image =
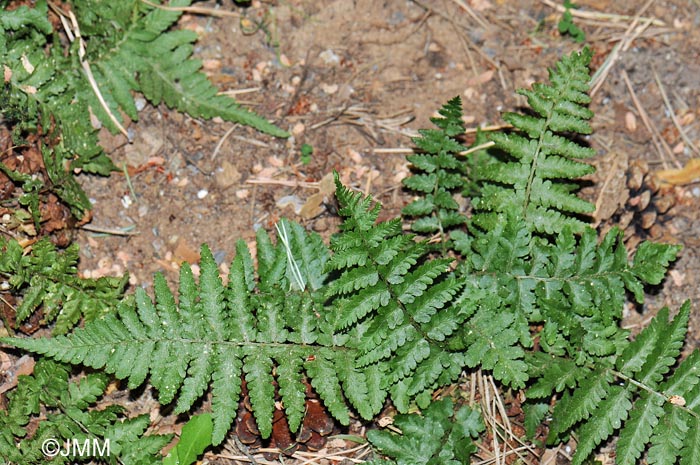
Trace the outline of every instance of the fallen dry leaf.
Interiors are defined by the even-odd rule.
[[[671,169],[658,171],[655,175],[657,179],[663,183],[679,186],[680,185],[688,184],[695,181],[700,180],[700,158],[696,158],[688,161],[684,167],[679,169]]]

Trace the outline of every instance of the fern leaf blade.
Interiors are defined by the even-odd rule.
[[[579,441],[574,455],[572,461],[572,465],[582,465],[597,445],[611,436],[615,429],[620,428],[623,421],[627,419],[628,413],[632,406],[630,399],[631,395],[627,390],[619,386],[612,386],[608,395],[599,406],[594,416],[594,420],[586,423],[579,429]]]
[[[212,443],[217,446],[223,441],[236,415],[239,403],[241,391],[241,376],[243,366],[236,349],[222,346],[218,348],[217,359],[218,364],[214,368],[212,378],[212,410],[213,420]]]
[[[254,416],[260,433],[263,438],[268,438],[272,432],[272,420],[275,407],[274,402],[274,380],[272,375],[273,363],[269,357],[261,353],[251,353],[246,355],[243,367],[244,372]]]

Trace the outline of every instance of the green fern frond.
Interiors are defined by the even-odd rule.
[[[507,113],[502,117],[516,129],[511,133],[495,132],[489,137],[495,144],[494,156],[500,161],[485,164],[477,175],[484,181],[474,202],[476,212],[472,219],[475,224],[487,230],[495,228],[499,213],[518,212],[530,230],[553,235],[567,225],[577,232],[583,230],[585,224],[576,216],[593,212],[593,205],[575,196],[576,185],[566,181],[577,179],[594,171],[593,167],[577,160],[594,156],[594,151],[573,140],[570,134],[589,134],[591,130],[588,120],[594,115],[585,107],[590,101],[587,93],[589,80],[588,67],[592,54],[587,48],[580,52],[563,57],[550,72],[550,85],[537,83],[529,90],[519,90],[520,94],[526,97],[534,115]]]
[[[686,433],[700,417],[700,388],[700,353],[695,352],[685,360],[672,372],[672,366],[676,364],[686,335],[690,305],[687,301],[675,317],[668,322],[669,312],[667,308],[661,310],[649,326],[615,355],[590,366],[575,368],[564,359],[552,358],[542,378],[550,381],[541,381],[528,391],[528,397],[542,397],[553,391],[564,391],[562,398],[554,407],[548,440],[551,444],[574,428],[579,442],[571,463],[579,465],[583,463],[598,445],[609,438],[617,431],[619,436],[616,448],[616,463],[620,465],[634,465],[645,450],[649,448],[649,463],[672,465],[681,457],[681,464],[698,452],[698,445]],[[553,374],[552,365],[579,371],[577,375],[555,385],[551,382]],[[549,390],[543,387],[549,382]]]
[[[473,441],[485,428],[478,412],[465,405],[455,412],[451,399],[443,399],[432,403],[420,414],[400,414],[395,417],[393,425],[403,433],[397,434],[381,430],[371,430],[366,434],[369,441],[380,453],[393,459],[392,461],[375,461],[369,463],[393,463],[397,465],[426,465],[433,464],[456,465],[468,465],[472,454],[478,450]]]
[[[77,264],[79,256],[77,243],[72,245],[60,253],[50,241],[43,239],[34,244],[27,255],[17,241],[0,238],[0,274],[14,292],[24,294],[16,312],[16,322],[20,323],[28,318],[31,314],[40,309],[44,316],[43,321],[47,323],[55,322],[53,334],[64,334],[79,322],[82,317],[86,321],[94,320],[115,309],[122,297],[128,280],[128,275],[118,278],[104,277],[96,279],[81,278],[77,276]]]
[[[330,412],[344,425],[350,421],[349,403],[368,419],[381,409],[387,391],[376,381],[383,375],[376,367],[360,368],[353,365],[357,352],[342,345],[347,338],[338,338],[322,316],[321,297],[313,288],[326,277],[323,270],[329,254],[318,237],[306,234],[301,226],[283,220],[279,229],[287,231],[287,241],[273,244],[264,233],[258,236],[258,278],[256,282],[250,254],[244,242],[237,243],[238,254],[231,265],[228,283],[225,287],[219,276],[219,270],[209,249],[203,245],[199,282],[195,280],[189,265],[182,266],[178,300],[171,292],[162,276],[157,275],[154,284],[155,302],[139,288],[133,304],[129,299],[122,302],[117,312],[89,323],[69,335],[46,339],[5,339],[8,343],[64,361],[99,368],[129,381],[129,388],[137,388],[150,374],[150,382],[158,390],[160,403],[166,404],[176,400],[175,412],[187,412],[209,387],[212,393],[214,445],[221,442],[235,417],[241,390],[241,377],[245,378],[258,427],[264,437],[271,435],[275,398],[275,379],[292,430],[297,431],[303,419],[305,391],[304,376],[308,378]],[[298,271],[310,288],[303,292],[296,287],[289,269],[293,259]],[[366,379],[366,386],[357,383]]]
[[[288,137],[287,133],[261,117],[241,107],[230,97],[218,95],[218,91],[200,70],[202,62],[192,59],[193,44],[197,37],[193,31],[167,31],[183,13],[174,8],[163,9],[134,0],[127,2],[118,7],[104,7],[102,2],[94,0],[74,0],[77,17],[92,28],[87,28],[88,56],[103,96],[115,115],[121,109],[134,120],[138,117],[131,91],[141,92],[155,106],[163,102],[170,107],[186,113],[195,118],[211,118],[217,115],[225,120],[241,123],[278,137]],[[91,102],[91,107],[105,125],[113,126],[93,93],[86,87],[81,97]],[[169,3],[169,7],[185,7],[190,5],[191,0],[177,0]],[[94,41],[89,33],[92,29],[98,33]],[[106,25],[110,23],[118,24],[118,30]]]
[[[449,248],[448,232],[456,227],[466,223],[466,216],[460,212],[459,204],[453,199],[453,194],[464,189],[465,164],[458,158],[458,154],[465,149],[454,137],[463,133],[462,104],[460,97],[454,97],[439,110],[440,117],[430,119],[440,129],[418,130],[422,136],[412,139],[421,153],[407,156],[408,161],[412,163],[414,170],[418,172],[404,179],[403,184],[412,191],[419,193],[419,197],[403,208],[402,214],[412,219],[411,226],[414,232],[427,235],[440,234],[443,256]]]
[[[466,363],[461,349],[451,350],[449,340],[473,310],[453,303],[463,285],[450,272],[451,259],[428,259],[429,247],[423,242],[415,242],[412,235],[402,234],[400,226],[395,220],[375,224],[380,207],[369,198],[351,192],[336,180],[341,213],[345,218],[341,227],[344,232],[332,238],[330,246],[334,253],[327,266],[336,273],[326,287],[326,296],[330,299],[329,304],[338,312],[334,319],[335,329],[346,331],[353,346],[358,348],[357,366],[367,368],[377,365],[385,375],[381,382],[383,389],[389,390],[400,411],[405,411],[408,400],[455,379]]]
[[[221,94],[200,70],[201,62],[191,58],[196,35],[193,31],[170,30],[182,13],[176,9],[165,9],[136,0],[109,2],[93,0],[73,0],[70,6],[78,21],[80,34],[66,51],[48,19],[47,2],[38,2],[34,8],[21,7],[10,11],[0,9],[0,61],[4,65],[6,81],[0,90],[0,110],[8,121],[18,124],[16,131],[38,132],[49,136],[52,142],[43,151],[47,171],[53,185],[49,186],[71,209],[79,219],[92,205],[73,178],[73,173],[81,171],[106,175],[116,168],[100,146],[90,117],[95,116],[101,124],[116,132],[118,128],[113,119],[122,124],[122,112],[133,120],[139,119],[133,93],[139,92],[155,105],[163,102],[170,107],[198,118],[218,117],[250,126],[277,137],[289,137],[287,133],[260,116],[240,106],[230,97]],[[170,7],[186,7],[191,0],[170,1]],[[89,66],[97,91],[88,79],[84,66]],[[85,45],[85,57],[81,56],[81,39]]]
[[[112,464],[118,462],[127,465],[159,463],[159,452],[170,440],[172,435],[144,435],[150,422],[147,414],[130,419],[120,418],[121,407],[111,406],[97,410],[92,407],[107,387],[107,377],[101,374],[89,374],[74,381],[69,381],[69,372],[65,366],[42,358],[35,366],[33,375],[20,377],[17,389],[8,395],[9,403],[7,410],[0,411],[0,464],[20,463],[25,464],[46,464],[47,457],[41,452],[44,440],[53,439],[62,447],[65,441],[77,441],[81,446],[86,439],[104,448],[105,441],[109,441],[109,459]],[[71,463],[79,457],[58,455],[52,459],[52,463]],[[38,423],[38,427],[32,436],[27,435],[27,425],[30,421]]]

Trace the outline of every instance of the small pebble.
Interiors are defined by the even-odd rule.
[[[208,194],[208,190],[204,189],[202,189],[198,191],[197,194],[198,199],[204,199]]]
[[[340,60],[339,56],[332,50],[331,49],[327,49],[319,54],[319,56],[325,64],[329,64],[330,65],[335,64],[339,64]]]
[[[129,208],[129,207],[133,202],[129,195],[125,195],[121,198],[121,202],[124,208]]]

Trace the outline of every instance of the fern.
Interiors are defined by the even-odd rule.
[[[175,413],[186,413],[207,390],[212,391],[212,444],[220,444],[235,417],[244,377],[259,430],[264,437],[271,435],[275,399],[281,399],[291,430],[298,430],[304,418],[305,380],[309,381],[334,418],[347,425],[353,408],[363,419],[371,419],[381,410],[388,396],[402,414],[415,402],[424,414],[396,417],[404,436],[375,431],[368,436],[382,452],[402,463],[465,463],[474,448],[471,440],[480,430],[475,413],[465,406],[455,414],[448,400],[430,404],[435,389],[454,382],[465,368],[486,369],[507,388],[527,389],[525,429],[531,437],[553,407],[548,440],[552,445],[573,434],[579,444],[573,463],[582,464],[598,446],[619,432],[617,463],[633,464],[646,452],[650,464],[695,463],[699,451],[700,355],[694,354],[676,366],[687,325],[689,304],[669,323],[666,309],[633,340],[619,325],[627,293],[641,304],[646,284],[659,285],[680,247],[643,242],[629,259],[620,232],[614,229],[602,238],[580,220],[590,207],[574,195],[574,181],[592,168],[575,160],[593,153],[565,136],[588,133],[587,67],[590,51],[565,57],[550,74],[552,86],[537,85],[524,93],[537,116],[507,115],[515,131],[491,136],[499,151],[482,152],[477,164],[458,165],[459,101],[451,100],[434,121],[439,130],[425,131],[415,142],[423,152],[411,158],[417,173],[405,183],[421,197],[404,211],[419,223],[438,227],[415,232],[438,233],[444,243],[440,254],[427,242],[403,231],[400,217],[378,223],[380,205],[336,182],[342,225],[327,248],[319,237],[288,221],[279,222],[277,242],[260,230],[257,237],[257,269],[246,244],[239,240],[227,284],[223,285],[210,250],[203,246],[200,279],[196,281],[189,266],[182,266],[177,299],[160,275],[155,278],[155,301],[142,290],[121,302],[118,311],[87,323],[84,328],[52,339],[0,339],[4,342],[63,361],[101,369],[137,387],[148,378],[164,404],[175,402]],[[447,199],[475,187],[479,193],[472,222],[462,229],[445,219],[458,212]],[[480,179],[464,179],[478,167]]]
[[[286,240],[273,245],[266,233],[258,233],[258,281],[254,280],[253,262],[245,243],[239,242],[227,286],[222,285],[214,258],[207,247],[202,248],[201,276],[198,284],[186,263],[181,270],[178,303],[161,275],[155,276],[155,303],[141,289],[137,290],[134,305],[124,300],[117,312],[91,322],[69,335],[45,339],[5,339],[8,343],[68,362],[102,369],[128,381],[130,389],[139,386],[150,373],[150,383],[159,391],[159,401],[165,405],[176,399],[175,413],[187,412],[209,386],[212,394],[213,426],[213,444],[221,443],[235,417],[241,390],[241,374],[245,377],[254,414],[263,438],[271,435],[275,396],[273,381],[277,381],[291,430],[299,429],[304,413],[305,384],[301,380],[306,375],[332,415],[344,424],[348,424],[350,412],[343,393],[365,418],[371,418],[381,407],[385,395],[378,391],[379,372],[375,369],[361,370],[353,365],[354,353],[342,346],[346,339],[333,333],[331,326],[322,322],[318,283],[323,281],[323,268],[329,254],[317,235],[307,236],[301,227],[284,221],[281,228],[288,232]],[[298,262],[295,268],[309,287],[305,292],[296,287],[291,260]]]
[[[22,295],[22,300],[16,311],[15,319],[19,324],[40,308],[43,315],[43,322],[48,323],[54,322],[53,334],[64,334],[82,318],[86,321],[90,321],[114,310],[121,299],[128,280],[128,275],[119,278],[105,277],[94,279],[84,279],[77,276],[78,247],[75,243],[60,253],[48,239],[43,239],[34,244],[26,255],[21,245],[15,239],[7,240],[0,237],[0,274],[13,292]]]
[[[552,383],[554,372],[570,372],[573,368],[567,358],[554,357],[546,360],[547,366],[540,381],[527,392],[529,397],[541,398],[563,390],[563,397],[554,407],[548,440],[552,444],[571,430],[577,431],[578,445],[572,463],[581,465],[598,445],[612,436],[615,431],[620,430],[616,450],[616,463],[622,465],[634,465],[648,446],[648,464],[674,464],[680,456],[681,463],[693,463],[692,458],[700,454],[700,446],[692,435],[685,435],[689,431],[697,431],[700,399],[699,381],[700,352],[696,351],[671,372],[676,363],[686,334],[690,305],[687,301],[669,323],[667,308],[662,309],[647,328],[610,358],[574,370],[574,374],[561,378],[559,383]]]
[[[390,462],[377,460],[369,462],[376,465],[393,463],[399,465],[466,465],[470,463],[470,456],[478,450],[472,439],[477,437],[484,429],[479,413],[464,405],[455,413],[451,399],[443,399],[432,403],[420,414],[400,414],[395,417],[393,425],[404,433],[400,435],[380,430],[370,430],[367,434],[368,441],[384,455],[396,460]]]
[[[49,20],[47,2],[39,1],[33,9],[23,5],[13,10],[0,9],[0,61],[4,67],[5,85],[0,88],[0,108],[6,120],[15,125],[15,138],[28,131],[47,135],[47,146],[42,149],[45,164],[52,189],[71,209],[74,215],[81,217],[92,207],[71,173],[81,171],[106,175],[115,168],[100,146],[91,119],[91,114],[114,133],[123,121],[122,112],[135,122],[139,118],[133,95],[138,91],[155,106],[161,103],[197,118],[217,117],[249,126],[278,137],[288,137],[287,133],[261,117],[241,107],[231,98],[220,94],[200,70],[202,63],[191,58],[196,34],[191,31],[170,31],[182,12],[153,6],[139,0],[108,2],[96,0],[73,0],[68,7],[75,13],[78,26],[71,34],[81,33],[66,51]],[[84,66],[88,66],[103,102],[89,81]],[[192,0],[178,0],[170,3],[170,7],[188,6]],[[34,190],[24,190],[27,199],[36,197]],[[85,56],[81,55],[81,39],[85,45]]]
[[[109,406],[103,409],[89,409],[102,394],[107,385],[107,377],[102,374],[89,374],[76,381],[69,381],[69,372],[65,366],[48,360],[40,360],[35,366],[33,375],[20,377],[17,390],[8,395],[9,403],[7,410],[0,410],[0,464],[20,463],[25,464],[45,464],[48,458],[41,451],[45,440],[56,440],[54,444],[62,448],[50,463],[73,463],[77,460],[86,461],[92,457],[65,456],[64,442],[76,440],[81,445],[85,439],[102,444],[109,440],[109,457],[103,457],[108,463],[137,464],[159,464],[158,453],[170,440],[173,435],[143,435],[149,424],[148,414],[126,420],[119,417],[123,409],[117,406]],[[38,427],[30,434],[27,427],[30,422],[38,422]]]
[[[131,91],[141,92],[154,106],[163,102],[170,107],[186,113],[195,118],[210,118],[217,116],[225,120],[237,122],[279,137],[288,137],[287,133],[261,117],[241,107],[231,98],[219,94],[217,90],[200,70],[202,62],[190,58],[193,51],[193,44],[198,37],[191,31],[167,31],[183,13],[175,8],[190,6],[191,0],[177,0],[169,3],[169,10],[155,7],[138,0],[125,1],[115,5],[108,5],[98,0],[73,0],[83,35],[87,40],[87,55],[101,90],[113,113],[120,108],[132,119],[136,120],[138,116]],[[83,86],[80,98],[90,102],[90,106],[104,124],[110,126],[111,122],[88,87]]]
[[[452,304],[453,298],[463,286],[449,273],[450,259],[428,260],[427,255],[429,249],[426,243],[413,241],[413,236],[402,234],[400,219],[375,224],[380,208],[372,199],[350,191],[341,184],[336,176],[337,196],[341,208],[339,212],[345,219],[342,226],[343,233],[332,238],[331,249],[335,252],[328,263],[328,269],[338,274],[327,286],[326,294],[335,310],[333,325],[337,331],[346,329],[351,344],[359,349],[358,367],[366,367],[376,364],[383,374],[382,387],[391,390],[392,397],[400,411],[406,411],[409,397],[427,393],[439,385],[444,385],[457,377],[464,366],[464,355],[459,351],[452,351],[446,341],[473,310],[466,305]]]
[[[534,231],[553,234],[568,225],[578,233],[586,226],[576,215],[592,213],[595,206],[573,195],[577,186],[569,181],[594,172],[594,167],[577,160],[593,156],[595,152],[572,139],[570,135],[590,134],[591,130],[588,121],[594,114],[584,106],[591,101],[587,94],[589,78],[587,66],[593,53],[587,49],[562,58],[550,72],[551,85],[537,83],[529,90],[518,90],[526,97],[534,114],[507,113],[502,117],[515,128],[511,133],[496,132],[489,137],[495,144],[496,151],[493,156],[498,162],[487,163],[479,174],[484,181],[473,203],[476,213],[472,219],[475,224],[486,229],[494,228],[501,213],[515,212],[524,219],[528,228]]]
[[[466,149],[454,138],[464,132],[462,119],[461,98],[454,97],[438,111],[441,117],[430,119],[440,129],[419,130],[421,137],[412,139],[422,153],[406,157],[418,173],[404,179],[403,183],[408,189],[420,193],[420,197],[402,209],[402,215],[414,218],[411,226],[413,231],[422,234],[439,234],[443,255],[449,246],[446,236],[449,230],[466,223],[467,219],[459,210],[459,206],[452,194],[463,189],[465,165],[456,155]]]

